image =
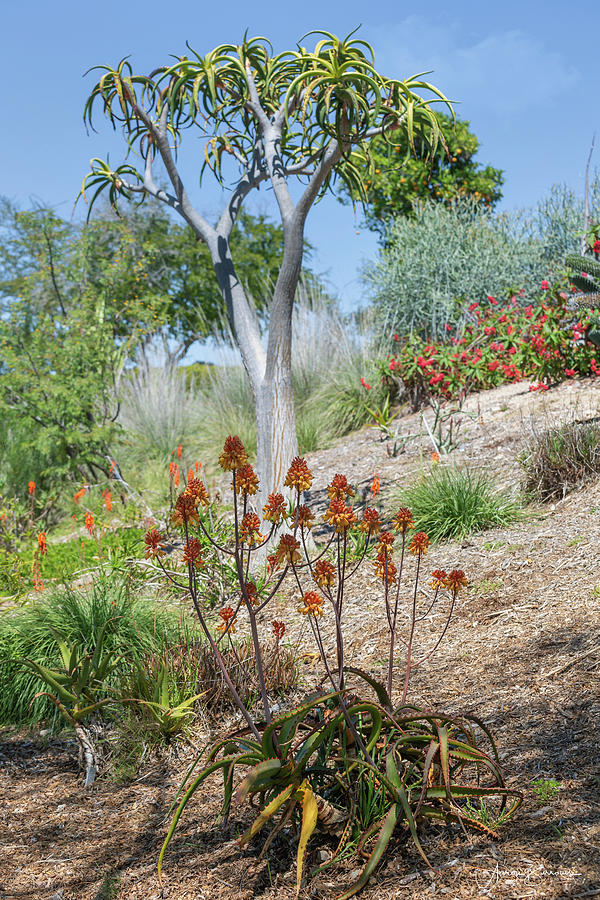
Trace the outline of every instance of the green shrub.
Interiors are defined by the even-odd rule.
[[[412,509],[416,529],[426,532],[432,541],[459,538],[474,532],[512,524],[519,515],[519,505],[517,501],[496,490],[489,476],[481,472],[475,473],[467,469],[448,468],[439,465],[428,475],[401,493],[401,502]]]
[[[510,295],[520,288],[533,289],[546,275],[547,264],[542,257],[542,243],[535,239],[528,224],[520,218],[493,214],[476,201],[466,198],[446,206],[434,201],[419,203],[412,218],[396,216],[386,233],[386,244],[375,263],[365,268],[364,277],[377,309],[382,334],[397,332],[404,338],[413,332],[423,338],[438,339],[445,337],[447,323],[458,327],[464,319],[466,302],[484,301],[488,295]]]
[[[167,643],[177,640],[180,632],[180,613],[172,607],[139,597],[125,581],[115,582],[114,577],[99,577],[88,592],[78,591],[66,585],[49,590],[33,605],[0,614],[0,724],[33,724],[43,719],[56,720],[56,710],[49,698],[35,696],[43,687],[39,679],[18,662],[25,657],[50,667],[60,664],[60,654],[53,631],[62,636],[67,643],[78,642],[92,649],[102,626],[108,622],[104,639],[104,650],[125,654],[122,665],[114,674],[115,679],[121,676],[134,659],[161,648]]]
[[[540,432],[533,431],[526,448],[519,456],[519,462],[524,472],[523,483],[524,490],[528,495],[544,502],[563,498],[567,494],[600,475],[600,420],[594,419],[590,421],[573,421],[547,428]]]

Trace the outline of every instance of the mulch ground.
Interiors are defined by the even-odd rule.
[[[496,843],[481,835],[427,825],[421,838],[434,870],[428,870],[410,843],[394,844],[361,896],[366,900],[442,895],[449,898],[579,898],[600,896],[600,566],[599,562],[600,483],[539,509],[510,529],[499,529],[429,550],[430,568],[464,568],[471,586],[461,595],[454,622],[437,654],[414,674],[411,701],[452,713],[474,713],[486,722],[496,737],[508,784],[525,792],[525,802]],[[162,886],[156,880],[156,859],[165,834],[168,808],[196,752],[189,746],[146,759],[135,779],[121,784],[105,774],[89,792],[82,791],[74,742],[67,733],[52,738],[5,731],[0,737],[0,900],[124,900],[204,900],[209,898],[287,900],[295,894],[295,847],[292,835],[283,834],[263,862],[257,863],[260,840],[241,851],[235,840],[250,820],[247,813],[236,809],[227,828],[212,825],[219,809],[220,780],[209,781],[187,810],[166,856]],[[457,457],[476,465],[492,467],[507,485],[518,480],[517,456],[532,414],[540,427],[579,407],[578,419],[593,414],[597,388],[589,382],[570,382],[542,396],[527,394],[522,385],[506,386],[469,400],[473,418],[466,423]],[[380,474],[383,495],[418,474],[425,455],[413,439],[401,456],[391,459],[374,431],[365,430],[308,459],[318,488],[339,470],[366,486],[376,470]],[[381,676],[386,650],[386,634],[378,584],[366,567],[347,593],[345,636],[349,661]],[[349,858],[306,885],[300,897],[332,900],[358,873],[356,858]],[[294,612],[297,600],[285,590],[277,602],[277,616],[289,622],[289,636],[303,651],[313,649]],[[543,800],[533,791],[533,780],[554,779],[561,784],[556,796]],[[332,845],[326,836],[315,836],[310,843],[312,863],[325,858]],[[318,676],[307,655],[302,677],[304,689],[310,689]],[[418,432],[417,416],[401,420],[407,434]],[[442,623],[441,612],[429,624],[434,628]],[[225,725],[214,722],[213,734]]]

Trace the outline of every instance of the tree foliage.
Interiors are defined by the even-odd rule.
[[[365,160],[365,187],[366,191],[365,220],[368,227],[384,237],[391,218],[398,215],[413,216],[415,202],[430,199],[448,204],[458,198],[471,197],[490,208],[502,198],[501,188],[504,178],[501,170],[473,161],[480,145],[478,139],[469,129],[469,122],[437,113],[442,139],[435,154],[431,155],[429,145],[420,139],[415,141],[414,152],[410,153],[410,147],[407,137],[394,144],[385,135],[372,140],[369,150],[368,170]],[[342,189],[342,202],[361,200],[359,193]]]
[[[411,150],[418,138],[435,149],[440,139],[440,124],[431,106],[432,100],[447,102],[441,92],[418,76],[401,81],[384,77],[375,68],[372,47],[349,34],[344,40],[325,32],[315,32],[319,38],[313,52],[301,47],[275,55],[267,39],[245,37],[240,45],[224,44],[203,56],[188,46],[189,56],[176,57],[173,64],[156,68],[150,75],[138,75],[126,58],[115,66],[96,66],[101,73],[85,105],[84,119],[92,128],[98,107],[114,129],[121,129],[126,148],[126,160],[115,168],[100,158],[93,159],[91,170],[83,180],[82,193],[92,206],[104,190],[113,206],[120,200],[151,197],[173,208],[207,245],[256,402],[258,469],[266,492],[281,483],[290,460],[297,452],[291,369],[292,347],[292,310],[302,262],[306,218],[313,204],[339,181],[364,198],[364,164],[369,162],[366,146],[372,138],[386,134],[392,143],[406,139]],[[269,182],[279,209],[284,237],[283,255],[271,303],[267,348],[263,347],[259,324],[245,293],[232,250],[232,234],[247,194]],[[184,132],[191,128],[204,142],[204,160],[199,173],[201,182],[208,169],[224,187],[229,182],[232,192],[215,227],[211,226],[195,207],[187,192],[177,163]],[[158,186],[154,165],[161,164],[169,182],[168,190]],[[298,198],[293,196],[290,184],[298,179],[302,185]]]
[[[5,202],[2,210],[3,238],[0,247],[2,314],[0,318],[0,414],[13,424],[12,434],[26,427],[29,447],[47,459],[53,478],[61,479],[70,473],[103,468],[116,410],[115,387],[133,347],[156,328],[164,316],[164,301],[148,286],[147,257],[141,254],[125,222],[95,222],[80,231],[45,208],[21,213]],[[10,441],[9,429],[2,440]]]

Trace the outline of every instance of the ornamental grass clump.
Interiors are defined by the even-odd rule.
[[[400,493],[400,499],[411,507],[417,527],[427,532],[433,542],[437,542],[448,539],[461,538],[471,533],[497,527],[509,526],[517,520],[520,514],[519,501],[498,490],[487,473],[441,466],[435,466],[430,473]]]
[[[354,895],[367,883],[394,835],[409,836],[428,866],[417,828],[422,819],[458,824],[495,836],[495,824],[512,816],[522,801],[520,792],[507,788],[494,742],[487,728],[473,715],[455,716],[416,706],[409,701],[410,675],[436,652],[447,631],[466,578],[462,570],[429,569],[430,536],[417,528],[410,509],[398,509],[389,528],[374,508],[361,509],[355,502],[354,490],[345,475],[336,475],[327,487],[328,507],[322,518],[301,501],[312,485],[313,477],[304,458],[294,458],[281,487],[289,496],[274,490],[261,510],[252,506],[259,485],[240,438],[228,436],[219,463],[231,476],[234,535],[230,544],[219,542],[207,531],[198,507],[211,499],[194,495],[189,486],[176,499],[171,521],[182,533],[187,559],[183,576],[164,568],[162,553],[163,536],[154,529],[147,537],[148,552],[171,580],[187,589],[216,664],[242,719],[242,726],[212,745],[199,772],[195,761],[173,804],[174,815],[159,857],[159,879],[167,849],[186,806],[210,774],[223,773],[222,819],[227,820],[233,803],[249,802],[258,815],[238,840],[242,847],[267,825],[271,829],[260,856],[287,824],[298,823],[296,891],[300,891],[309,841],[317,828],[336,839],[336,848],[329,859],[310,874],[322,871],[356,847],[365,864],[357,877],[340,895],[340,900]],[[265,629],[271,633],[276,653],[287,623],[274,619],[269,608],[283,584],[296,594],[297,615],[308,624],[322,667],[321,689],[282,714],[274,715],[268,673],[271,663],[264,651]],[[349,602],[347,585],[363,565],[369,566],[381,584],[380,621],[388,636],[388,663],[384,684],[346,662],[344,624]],[[201,533],[216,552],[231,557],[238,576],[239,595],[212,618],[200,597],[198,572],[209,565],[209,554],[196,555],[189,549]],[[255,714],[231,671],[236,652],[233,634],[251,641],[260,707]],[[361,557],[349,556],[350,535],[358,533],[365,537]],[[484,799],[490,812],[485,824],[470,811]],[[267,574],[258,578],[254,562],[267,552]],[[317,544],[310,533],[320,517],[319,535],[327,536]],[[435,613],[438,630],[429,625]]]
[[[588,421],[572,421],[548,427],[541,431],[533,427],[526,447],[517,459],[523,471],[523,488],[527,495],[545,502],[562,499],[570,492],[597,478],[600,474],[600,423],[596,418]]]

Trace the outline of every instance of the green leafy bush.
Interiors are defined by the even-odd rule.
[[[445,340],[427,340],[414,334],[407,340],[401,340],[399,335],[394,335],[393,353],[379,363],[380,376],[396,384],[400,394],[405,395],[415,410],[432,398],[454,399],[471,391],[493,388],[503,383],[514,383],[526,378],[531,380],[530,390],[547,390],[551,385],[576,376],[597,375],[600,371],[597,359],[598,349],[586,340],[596,313],[588,309],[573,313],[565,280],[552,284],[543,279],[534,302],[525,303],[523,298],[514,296],[503,304],[491,296],[481,303],[473,302],[468,306],[466,323],[457,335],[450,326]]]
[[[84,569],[96,568],[109,563],[113,568],[126,559],[139,557],[143,543],[143,529],[128,527],[107,532],[100,538],[78,536],[67,541],[47,540],[47,553],[40,556],[37,542],[34,537],[27,543],[23,540],[19,549],[15,552],[0,549],[0,594],[21,596],[31,591],[34,585],[33,573],[36,572],[44,585],[57,580],[68,579]]]
[[[382,335],[397,332],[405,339],[411,332],[425,339],[443,339],[446,335],[446,326],[458,327],[464,320],[466,303],[483,301],[488,295],[501,296],[513,294],[521,288],[532,290],[546,276],[547,264],[542,258],[541,243],[534,239],[524,222],[510,219],[506,214],[493,215],[481,204],[467,198],[446,206],[433,201],[418,204],[413,217],[395,217],[386,233],[386,245],[376,262],[365,268],[364,277],[377,311]]]
[[[513,524],[519,516],[519,503],[505,494],[498,492],[489,476],[482,472],[473,472],[468,469],[459,469],[436,465],[431,472],[411,487],[402,491],[399,499],[411,508],[417,528],[426,532],[433,541],[464,537],[469,533]]]

